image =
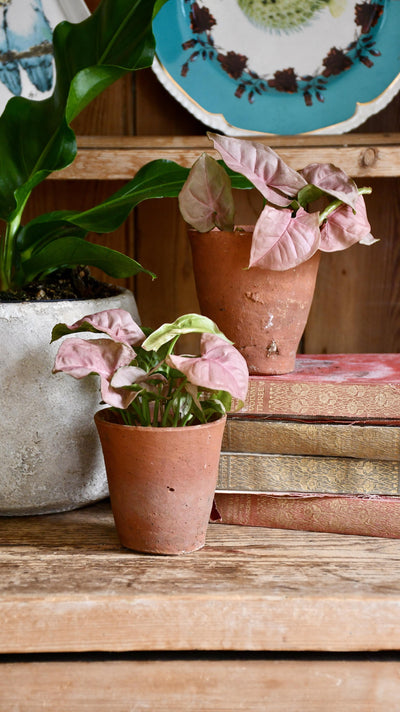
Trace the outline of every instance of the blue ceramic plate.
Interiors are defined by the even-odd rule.
[[[400,89],[400,0],[379,0],[375,2],[347,0],[209,0],[169,0],[156,17],[154,27],[157,45],[157,55],[153,68],[159,79],[171,94],[195,116],[209,126],[230,135],[265,134],[338,133],[350,130],[384,107]]]
[[[53,89],[55,76],[52,48],[52,31],[57,24],[63,20],[78,22],[90,15],[88,8],[83,0],[2,0],[0,4],[0,113],[2,112],[9,98],[16,95],[34,99],[43,99],[50,95]]]

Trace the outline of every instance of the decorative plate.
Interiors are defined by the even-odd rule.
[[[78,22],[91,15],[83,0],[0,0],[0,112],[2,112],[9,98],[16,95],[36,99],[43,99],[50,95],[53,89],[55,73],[52,49],[52,31],[57,24],[63,20]]]
[[[355,1],[350,0],[181,0],[169,0],[155,18],[154,26],[157,48],[153,69],[167,90],[188,110],[207,125],[232,136],[260,133],[280,134],[319,133],[340,133],[354,128],[385,106],[400,88],[400,0]]]

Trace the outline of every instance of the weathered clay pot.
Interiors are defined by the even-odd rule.
[[[94,415],[102,446],[108,479],[112,510],[121,545],[137,551],[158,554],[181,554],[197,550],[204,545],[217,481],[219,458],[226,417],[203,425],[161,428],[120,425],[110,409],[105,409]]]
[[[50,345],[52,327],[59,322],[72,323],[87,314],[111,308],[125,308],[138,320],[136,304],[131,292],[123,289],[119,295],[109,298],[73,301],[0,303],[0,397],[2,418],[0,432],[0,515],[22,515],[48,513],[76,508],[99,500],[108,494],[107,482],[101,450],[93,420],[94,413],[98,410],[101,399],[98,378],[78,381],[62,373],[51,374],[60,341]]]
[[[248,269],[252,234],[252,228],[246,228],[242,231],[227,232],[216,230],[206,233],[189,230],[196,286],[201,312],[215,321],[228,338],[232,340],[247,362],[250,374],[281,374],[294,370],[296,353],[307,321],[314,292],[320,257],[318,252],[309,260],[295,268],[280,272],[255,267]]]

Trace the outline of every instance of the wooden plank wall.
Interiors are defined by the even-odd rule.
[[[373,232],[382,241],[370,248],[357,245],[345,252],[323,256],[314,301],[301,349],[310,353],[398,351],[400,346],[400,246],[398,225],[400,218],[400,183],[398,178],[372,179],[373,193],[368,199],[368,211]],[[138,207],[132,217],[112,236],[93,239],[127,252],[159,276],[153,283],[146,275],[124,283],[134,289],[143,323],[153,327],[166,320],[172,320],[182,313],[198,309],[192,272],[190,251],[185,226],[180,216],[175,198],[159,201],[150,201]],[[140,135],[144,136],[203,135],[207,129],[169,95],[149,69],[122,79],[104,93],[75,121],[74,128],[79,135]],[[83,208],[101,200],[119,187],[118,181],[59,181],[48,181],[36,189],[36,202],[30,214],[58,208]],[[400,97],[396,97],[391,104],[359,128],[357,132],[398,132],[400,128]],[[255,214],[257,203],[255,196],[247,192],[241,194],[240,218],[246,220]],[[92,11],[100,0],[86,0]]]

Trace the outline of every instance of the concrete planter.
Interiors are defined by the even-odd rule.
[[[108,490],[101,449],[93,419],[101,398],[97,378],[78,381],[61,373],[53,375],[51,370],[60,341],[50,345],[51,332],[54,325],[59,322],[72,323],[85,315],[110,308],[124,308],[138,320],[137,307],[132,293],[123,289],[120,294],[111,298],[73,301],[0,303],[0,407],[1,415],[0,442],[0,515],[25,515],[64,511],[89,504],[107,496]]]

